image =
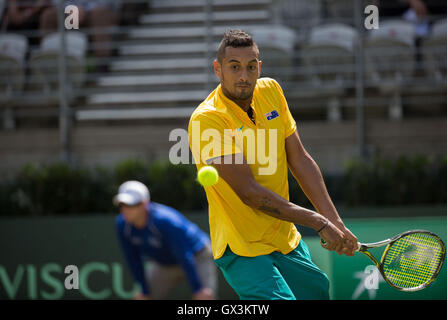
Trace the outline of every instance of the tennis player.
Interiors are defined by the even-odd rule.
[[[329,196],[318,166],[302,145],[297,130],[296,123],[291,114],[280,85],[272,78],[260,78],[261,68],[260,54],[257,46],[250,35],[240,30],[229,30],[225,34],[218,48],[217,57],[213,64],[215,73],[220,80],[220,84],[196,109],[191,116],[188,130],[190,147],[198,169],[207,164],[213,165],[218,171],[221,178],[218,183],[205,189],[209,206],[209,217],[212,248],[214,259],[228,282],[242,299],[329,299],[329,282],[327,277],[312,261],[309,251],[295,225],[307,226],[315,230],[326,243],[324,247],[340,254],[353,255],[357,245],[357,239],[344,225]],[[316,210],[310,210],[289,202],[288,183],[288,172],[289,168]],[[271,155],[266,163],[265,154]]]
[[[141,292],[137,293],[134,299],[166,299],[172,290],[186,278],[191,288],[193,299],[200,300],[216,299],[217,280],[216,267],[213,261],[209,237],[194,224],[173,208],[151,201],[148,188],[139,181],[127,181],[120,186],[118,193],[113,200],[115,205],[119,206],[121,213],[117,216],[116,225],[119,240],[132,274],[141,287]],[[152,264],[146,273],[144,266],[145,257],[151,258]]]

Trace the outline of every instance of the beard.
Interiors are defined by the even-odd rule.
[[[238,92],[237,93],[238,88],[237,87],[235,91],[232,95],[231,93],[232,98],[233,98],[237,100],[246,100],[251,98],[253,94],[253,90],[249,89],[251,88],[244,89],[246,90],[242,90]]]
[[[226,87],[224,83],[224,78],[222,74],[222,76],[221,85],[226,94],[230,99],[235,100],[246,100],[251,99],[253,95],[254,89],[250,83],[239,83],[235,84],[233,90],[231,91]],[[247,85],[247,87],[238,87],[238,85]]]

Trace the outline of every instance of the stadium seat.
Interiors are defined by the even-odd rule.
[[[293,58],[295,43],[295,33],[292,29],[279,25],[274,26],[265,26],[253,28],[248,27],[247,32],[251,33],[259,48],[262,62],[262,75],[283,80],[286,80],[290,78],[293,72]]]
[[[357,40],[357,33],[354,28],[347,25],[339,24],[329,24],[313,28],[307,44],[303,46],[301,56],[306,73],[313,86],[322,90],[327,89],[326,95],[329,97],[328,110],[328,120],[337,121],[341,120],[341,106],[340,99],[344,94],[346,89],[350,84],[354,76],[354,60],[355,48]],[[322,91],[321,94],[326,94]]]
[[[377,87],[382,94],[392,96],[389,104],[389,117],[392,119],[400,119],[402,116],[401,91],[412,77],[415,69],[415,43],[414,28],[411,23],[401,20],[389,20],[381,23],[379,29],[373,29],[369,31],[365,45],[365,52],[367,76],[372,85]]]
[[[432,27],[431,35],[423,42],[422,47],[425,69],[429,78],[435,80],[440,87],[445,87],[447,83],[447,64],[446,60],[447,54],[447,19],[443,19],[435,23]]]
[[[28,48],[28,41],[25,36],[17,34],[9,34],[8,33],[0,35],[0,56],[1,70],[0,68],[1,79],[0,84],[1,92],[7,93],[16,90],[21,90],[24,83],[25,58]]]
[[[25,58],[28,48],[28,41],[26,37],[22,35],[9,33],[0,34],[0,104],[5,107],[2,111],[4,115],[3,120],[4,127],[10,129],[14,128],[14,121],[12,115],[12,109],[14,101],[14,97],[22,91],[24,83],[25,65]]]
[[[359,1],[357,0],[326,0],[325,2],[328,14],[330,21],[334,22],[347,24],[354,25],[355,22],[354,17],[354,9],[355,5],[354,1]]]
[[[30,60],[31,75],[36,86],[47,94],[54,93],[58,86],[58,61],[60,49],[60,38],[59,33],[54,33],[47,36],[43,39],[39,50],[33,53]],[[87,36],[80,32],[75,31],[71,31],[66,33],[67,80],[68,90],[79,88],[83,85],[85,78],[85,58],[88,45]]]
[[[294,29],[296,34],[296,39],[298,44],[307,40],[310,30],[321,23],[322,17],[323,0],[315,0],[311,1],[303,0],[284,0],[277,2],[278,17],[274,18],[279,19],[282,24]]]

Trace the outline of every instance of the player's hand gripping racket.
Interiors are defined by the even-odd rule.
[[[438,275],[442,267],[445,256],[445,246],[442,240],[434,233],[424,230],[410,230],[383,241],[372,243],[359,243],[357,251],[361,252],[370,258],[378,268],[386,282],[395,288],[401,291],[416,291],[424,289],[432,283]],[[382,255],[380,262],[367,250],[387,245]],[[322,240],[323,245],[325,240]]]

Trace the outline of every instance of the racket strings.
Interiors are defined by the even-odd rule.
[[[383,262],[383,270],[388,280],[397,287],[409,289],[421,286],[430,282],[437,272],[439,266],[443,260],[444,248],[438,238],[430,234],[424,233],[414,233],[403,237],[392,244],[386,252]]]
[[[415,236],[399,241],[394,249],[395,257],[391,254],[391,259],[388,265],[388,269],[392,271],[390,276],[396,282],[395,284],[401,287],[416,287],[429,281],[435,272],[438,264],[437,259],[436,249],[437,243],[433,241],[425,235]]]

